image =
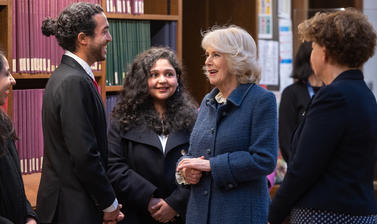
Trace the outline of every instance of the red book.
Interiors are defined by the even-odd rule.
[[[17,1],[13,1],[12,4],[12,26],[12,72],[15,73],[18,71],[17,66],[18,63],[17,50],[18,43],[17,38],[17,29],[18,29],[16,20],[17,16],[17,10],[16,10],[19,4],[19,2]]]
[[[39,161],[38,167],[38,171],[41,171],[42,169],[43,154],[44,144],[42,122],[42,109],[43,97],[44,89],[40,89],[38,90],[37,99],[37,112],[36,110],[38,137],[37,135],[38,149],[38,163]]]
[[[36,36],[35,38],[36,32],[30,32],[28,40],[31,43],[27,46],[30,50],[28,57],[30,61],[30,68],[29,72],[32,73],[36,73],[37,71],[37,57],[36,52],[38,47]],[[28,5],[29,5],[29,8],[27,12],[29,15],[27,16],[31,19],[29,19],[29,23],[27,25],[28,29],[33,30],[35,30],[35,24],[36,10],[35,1],[30,1]]]
[[[24,10],[24,23],[25,21],[24,28],[25,28],[24,31],[26,33],[25,40],[25,56],[26,62],[25,60],[26,66],[26,72],[29,73],[31,72],[31,65],[30,61],[31,57],[30,50],[31,45],[30,38],[31,34],[30,29],[30,19],[29,21],[30,13],[30,8],[27,0],[23,0],[25,1]]]
[[[35,118],[31,118],[31,105],[32,103],[30,90],[21,90],[23,91],[25,95],[24,100],[25,98],[24,103],[26,106],[24,111],[23,112],[23,122],[24,126],[23,127],[23,131],[24,135],[22,140],[26,153],[27,157],[27,161],[28,167],[27,172],[29,175],[32,171],[32,155],[31,138],[32,129],[31,120]]]
[[[19,110],[20,112],[19,103],[19,91],[17,90],[13,90],[12,94],[13,100],[12,109],[13,113],[12,116],[12,120],[16,134],[19,138],[19,129],[20,131],[19,124]],[[20,143],[19,140],[15,142],[18,152],[21,165],[21,170],[22,174],[24,170],[23,164],[23,160],[24,156],[19,144]]]

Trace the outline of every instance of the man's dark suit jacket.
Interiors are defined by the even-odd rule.
[[[293,162],[289,165],[287,174],[280,188],[275,195],[269,210],[269,220],[271,224],[281,223],[293,208],[305,208],[316,209],[358,216],[377,215],[377,204],[373,186],[374,173],[377,156],[377,106],[375,97],[365,84],[362,72],[358,70],[350,70],[342,73],[329,85],[321,88],[306,111],[306,116],[296,131],[292,141]]]
[[[44,140],[44,157],[41,180],[37,200],[37,210],[41,223],[62,223],[79,224],[86,223],[91,224],[102,223],[102,210],[110,206],[116,198],[106,174],[107,156],[107,139],[105,114],[101,97],[91,79],[82,67],[71,57],[64,55],[60,65],[53,73],[47,84],[43,98],[42,117]]]

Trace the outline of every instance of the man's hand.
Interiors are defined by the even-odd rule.
[[[30,218],[27,218],[26,224],[37,224],[36,220],[34,218],[28,217]]]
[[[162,223],[166,223],[174,219],[174,218],[177,214],[177,213],[173,208],[169,206],[165,200],[161,199],[159,199],[159,201],[156,205],[152,206],[152,210],[157,211],[150,215],[157,221]]]
[[[148,209],[147,207],[149,214],[150,212],[151,216],[160,208],[155,206],[156,205],[160,202],[161,199],[160,198],[156,198],[152,197],[149,202],[148,205]]]
[[[120,221],[124,219],[124,214],[119,210],[123,207],[122,206],[121,204],[118,204],[118,208],[112,212],[104,212],[103,220],[103,224],[115,224]]]

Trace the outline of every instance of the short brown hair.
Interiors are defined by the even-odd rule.
[[[304,41],[312,41],[326,48],[326,52],[333,61],[341,65],[344,65],[355,68],[359,67],[365,63],[374,54],[376,43],[376,33],[372,26],[368,21],[366,16],[360,12],[351,8],[345,10],[328,13],[316,13],[315,16],[299,24],[298,29],[299,34]]]

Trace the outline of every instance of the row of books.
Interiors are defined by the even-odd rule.
[[[110,13],[115,13],[134,14],[144,14],[144,0],[106,0],[106,11]]]
[[[112,36],[112,42],[109,43],[107,47],[106,74],[106,84],[110,86],[111,85],[121,85],[127,68],[127,65],[132,62],[135,56],[139,53],[147,49],[151,46],[150,43],[150,22],[142,20],[143,21],[129,20],[109,20],[109,29]]]
[[[109,20],[110,32],[112,36],[112,42],[109,43],[107,47],[106,72],[106,85],[110,86],[115,85],[122,85],[128,67],[132,62],[136,55],[149,48],[152,46],[160,46],[169,47],[174,50],[176,50],[176,21],[148,21],[126,20]]]
[[[114,107],[117,102],[118,96],[118,94],[110,94],[112,95],[107,95],[106,98],[106,106],[105,111],[107,120],[107,124],[108,128],[110,126],[110,122],[112,111]]]
[[[16,142],[16,148],[17,146],[21,167],[22,174],[29,174],[41,171],[43,159],[43,136],[41,115],[43,95],[44,89],[25,89],[23,90],[13,90],[13,106],[12,104],[13,114],[12,119],[16,134],[20,138]]]
[[[12,73],[49,73],[55,70],[58,65],[60,64],[61,56],[64,52],[61,47],[59,47],[55,37],[47,37],[42,34],[41,29],[42,20],[46,17],[50,17],[55,19],[64,8],[69,5],[76,2],[81,2],[78,0],[12,0]],[[100,4],[102,0],[86,0],[88,2]],[[100,70],[100,64],[96,63],[93,67],[94,70]]]

